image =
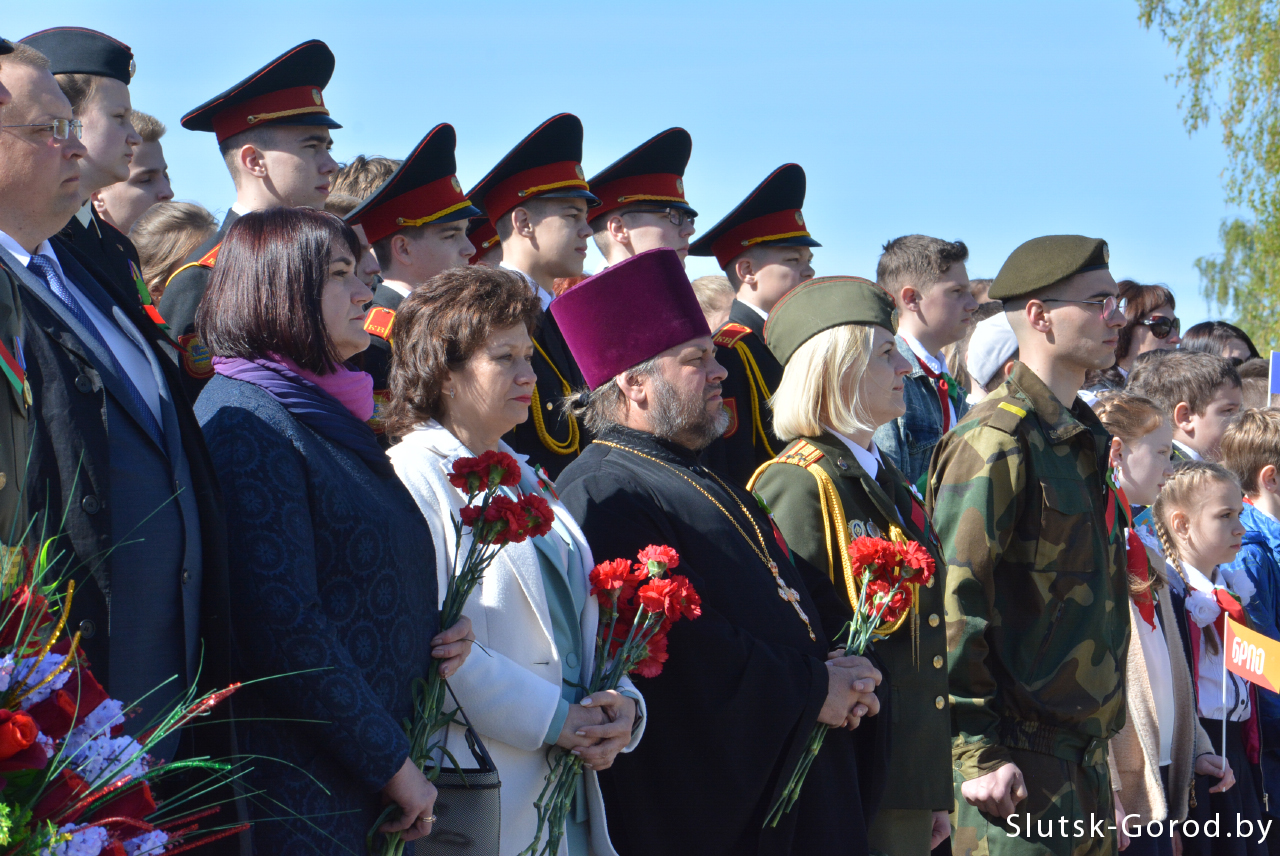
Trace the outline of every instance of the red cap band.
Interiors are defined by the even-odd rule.
[[[358,221],[364,228],[367,239],[371,244],[406,227],[424,225],[471,204],[462,191],[456,176],[447,176],[425,185],[415,188],[361,214]]]
[[[636,203],[651,202],[686,202],[682,177],[674,174],[657,173],[645,175],[628,176],[602,185],[592,191],[601,201],[601,205],[590,212],[590,219],[594,220],[618,208]]]
[[[529,199],[551,192],[568,188],[589,190],[580,164],[574,161],[563,161],[541,166],[518,173],[498,184],[484,197],[483,206],[491,221],[495,222],[503,216]]]
[[[483,255],[493,248],[499,241],[496,229],[491,222],[486,221],[469,232],[468,237],[476,251],[470,260],[471,265],[477,263]]]
[[[750,247],[758,243],[797,237],[810,237],[800,209],[790,209],[771,213],[746,222],[728,231],[712,244],[712,250],[721,269],[725,269],[733,259]]]
[[[216,137],[219,143],[239,133],[267,122],[295,115],[322,114],[328,116],[329,112],[324,105],[322,89],[312,86],[301,86],[269,93],[234,105],[216,115],[212,121]]]

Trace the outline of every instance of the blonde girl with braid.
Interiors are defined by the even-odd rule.
[[[1255,591],[1246,573],[1227,574],[1219,567],[1231,563],[1240,549],[1245,532],[1240,520],[1244,497],[1237,477],[1220,465],[1203,461],[1179,463],[1152,506],[1152,520],[1165,558],[1171,596],[1180,609],[1184,648],[1192,672],[1199,718],[1218,755],[1224,756],[1229,766],[1215,784],[1208,775],[1197,775],[1194,791],[1195,804],[1187,818],[1201,826],[1217,818],[1223,830],[1233,830],[1233,838],[1184,837],[1184,856],[1262,856],[1268,852],[1259,835],[1248,838],[1236,836],[1237,824],[1249,820],[1257,830],[1263,815],[1261,795],[1257,787],[1258,739],[1257,703],[1250,684],[1229,671],[1223,681],[1223,626],[1227,615],[1240,623],[1248,623],[1243,607]],[[1231,788],[1229,783],[1239,774],[1242,786]],[[1221,745],[1224,716],[1227,721],[1225,746]]]
[[[1213,753],[1212,745],[1198,717],[1190,669],[1185,657],[1179,623],[1163,571],[1164,561],[1158,551],[1150,550],[1131,526],[1126,529],[1131,636],[1126,667],[1126,718],[1124,728],[1110,740],[1108,758],[1119,826],[1121,843],[1128,839],[1125,856],[1173,856],[1175,839],[1169,834],[1170,821],[1185,822],[1195,773],[1218,773],[1227,763]],[[1108,460],[1126,506],[1151,506],[1172,472],[1173,427],[1170,418],[1150,399],[1123,392],[1103,393],[1092,407],[1104,426],[1113,436]],[[1161,836],[1148,834],[1150,823],[1163,824]]]

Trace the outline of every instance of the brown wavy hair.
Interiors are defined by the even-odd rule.
[[[509,271],[476,266],[449,269],[414,289],[397,310],[393,330],[393,356],[389,376],[390,401],[385,422],[388,434],[398,439],[411,431],[417,425],[445,414],[443,384],[448,371],[459,370],[493,333],[522,323],[532,336],[541,313],[540,302],[522,277]]]

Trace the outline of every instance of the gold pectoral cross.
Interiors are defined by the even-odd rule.
[[[792,605],[796,612],[806,625],[811,640],[817,641],[807,616],[799,604],[800,596],[796,590],[786,585],[780,575],[776,562],[770,561],[769,568],[779,589],[778,593],[781,598]]]

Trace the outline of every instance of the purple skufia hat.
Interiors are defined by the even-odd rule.
[[[587,279],[555,299],[549,307],[590,389],[594,390],[616,376],[670,348],[711,333],[676,251],[661,247],[635,255]]]

